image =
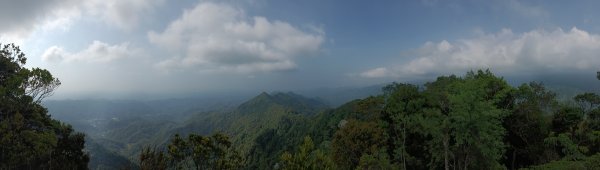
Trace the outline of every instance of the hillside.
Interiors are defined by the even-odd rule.
[[[93,169],[114,168],[114,164],[110,164],[108,160],[119,160],[123,164],[122,158],[126,158],[133,163],[138,162],[137,157],[143,146],[164,146],[174,134],[186,135],[191,133],[204,135],[208,135],[218,131],[224,132],[231,135],[234,143],[244,153],[248,153],[250,149],[254,147],[254,143],[249,141],[256,141],[259,136],[269,130],[275,129],[287,123],[301,121],[313,116],[328,108],[326,104],[316,99],[309,98],[290,92],[283,93],[279,92],[269,93],[264,92],[234,107],[227,107],[214,101],[210,104],[178,103],[178,101],[151,101],[147,102],[129,101],[93,101],[89,100],[77,101],[50,101],[45,103],[51,113],[56,117],[72,124],[78,130],[85,132],[91,142],[87,147],[91,154],[91,165]],[[175,108],[171,115],[168,108]]]
[[[434,150],[425,150],[429,147],[435,147],[432,142],[436,142],[432,136],[439,135],[435,129],[448,125],[454,128],[452,133],[471,133],[467,131],[455,130],[461,126],[481,126],[474,129],[492,128],[488,133],[494,133],[491,141],[506,140],[507,151],[527,150],[521,146],[519,133],[534,133],[543,136],[535,136],[535,143],[530,146],[543,151],[547,158],[536,160],[525,153],[494,153],[507,158],[513,157],[525,160],[520,162],[511,162],[507,159],[495,159],[496,163],[509,164],[519,167],[544,164],[557,159],[564,153],[539,143],[548,140],[563,140],[548,131],[533,132],[537,128],[575,126],[566,124],[554,124],[563,119],[554,117],[580,112],[573,100],[563,101],[556,94],[546,90],[544,86],[534,83],[513,87],[488,72],[468,73],[466,78],[460,78],[455,76],[443,77],[434,82],[426,84],[427,89],[421,92],[417,86],[406,84],[392,84],[383,89],[385,94],[357,99],[343,104],[335,108],[331,108],[321,100],[305,97],[292,92],[261,93],[231,108],[207,111],[199,111],[185,116],[177,122],[172,119],[160,119],[154,114],[111,114],[103,119],[98,118],[91,128],[110,127],[101,132],[92,131],[90,142],[87,146],[91,156],[90,166],[95,169],[113,169],[116,165],[110,162],[118,162],[135,168],[142,148],[150,146],[156,146],[163,151],[176,133],[184,137],[191,134],[209,136],[219,131],[230,137],[231,145],[246,161],[242,163],[246,169],[277,169],[282,163],[284,156],[309,147],[313,156],[304,159],[320,159],[323,164],[318,167],[335,167],[343,169],[362,166],[363,159],[373,159],[383,162],[371,163],[383,169],[402,166],[420,169],[429,167],[426,162],[434,155],[440,155]],[[455,95],[450,99],[458,105],[455,109],[468,109],[464,111],[452,113],[453,118],[443,118],[456,122],[465,121],[470,123],[456,124],[443,124],[436,110],[444,105],[424,104],[440,99],[440,94]],[[505,98],[501,101],[515,102],[508,109],[503,103],[484,102],[474,106],[464,107],[460,105],[471,105],[480,101],[470,99],[475,91],[482,97],[491,93]],[[462,114],[477,115],[479,111],[467,110],[474,107],[485,110],[492,109],[488,118],[480,116],[463,118]],[[580,122],[577,128],[587,128],[588,124],[596,128],[595,117],[578,119]],[[587,150],[577,151],[581,160],[597,152],[593,143],[583,143],[584,147],[591,147],[590,154],[583,154]],[[404,153],[413,156],[405,165],[400,162],[401,156],[395,151],[402,148],[406,149]],[[449,147],[450,152],[455,152],[471,159],[489,160],[492,158],[478,158]],[[521,122],[523,114],[537,118],[529,118],[531,122]],[[493,93],[512,93],[517,99],[512,98]],[[494,121],[477,124],[474,118]],[[406,132],[400,133],[398,127],[411,126]],[[536,127],[533,129],[522,129],[522,123]],[[133,109],[117,109],[118,113],[127,113]],[[494,132],[506,128],[506,136]],[[462,147],[470,147],[475,150],[474,146],[450,143]],[[562,133],[584,133],[559,130],[555,131]],[[406,138],[405,143],[399,143],[401,138]],[[530,105],[527,101],[542,103]],[[503,113],[510,113],[509,117],[504,117]],[[306,145],[307,137],[312,145]],[[492,143],[483,143],[479,145],[492,145]],[[473,164],[468,166],[490,166]],[[473,90],[468,88],[483,88]],[[521,110],[526,108],[534,110]]]
[[[255,141],[260,134],[269,129],[273,129],[279,126],[284,121],[293,117],[310,117],[328,108],[327,105],[315,99],[307,98],[291,92],[285,93],[268,93],[264,92],[241,104],[234,111],[223,113],[211,113],[207,114],[203,113],[197,114],[191,117],[184,125],[173,130],[171,134],[178,133],[186,134],[190,133],[194,133],[206,135],[215,131],[221,131],[231,135],[234,143],[239,146],[242,153],[247,153],[254,144],[247,141]]]

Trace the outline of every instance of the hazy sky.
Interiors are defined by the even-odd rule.
[[[393,81],[410,81],[428,79],[444,74],[461,74],[470,69],[489,68],[498,75],[509,77],[519,75],[549,75],[561,73],[588,74],[592,80],[600,65],[600,1],[545,1],[493,0],[489,1],[469,0],[462,1],[446,0],[399,1],[393,0],[369,1],[355,0],[231,0],[211,1],[207,0],[179,1],[151,0],[19,0],[0,0],[0,43],[13,42],[21,46],[28,57],[28,67],[41,67],[49,70],[64,83],[55,94],[55,98],[73,98],[95,96],[124,96],[140,94],[157,95],[175,95],[188,93],[289,90],[324,87],[361,86]]]

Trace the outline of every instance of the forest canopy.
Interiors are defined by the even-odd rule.
[[[353,101],[334,109],[301,119],[290,119],[285,124],[271,130],[263,131],[255,141],[241,141],[255,146],[247,153],[244,169],[439,169],[561,169],[567,167],[577,169],[596,169],[600,167],[600,119],[599,96],[593,93],[585,93],[575,96],[572,102],[561,102],[557,100],[556,94],[548,90],[540,83],[533,82],[515,87],[510,86],[503,78],[496,76],[488,70],[470,71],[463,77],[452,75],[439,77],[434,81],[421,86],[409,84],[393,83],[383,88],[383,94]],[[184,141],[179,136],[175,136],[169,145],[166,160],[182,160],[173,156],[172,151]],[[208,141],[209,137],[201,137]]]
[[[207,114],[188,122],[192,126],[163,132],[162,141],[166,141],[155,146],[147,145],[140,150],[134,164],[123,167],[146,169],[447,169],[600,169],[600,95],[589,92],[579,94],[567,101],[559,101],[556,94],[540,83],[533,82],[514,87],[488,70],[469,71],[463,76],[452,75],[439,77],[434,81],[419,85],[400,83],[392,83],[382,88],[382,94],[352,101],[331,110],[317,100],[308,99],[293,93],[262,94],[242,104],[232,112]],[[0,45],[0,169],[88,169],[89,155],[84,149],[86,135],[74,131],[71,126],[51,118],[46,108],[39,104],[62,83],[45,69],[23,67],[27,60],[17,45]],[[219,131],[208,136],[200,132]]]

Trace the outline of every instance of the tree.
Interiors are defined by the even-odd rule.
[[[155,147],[144,147],[141,152],[139,158],[140,163],[139,164],[141,170],[166,170],[168,166],[168,162],[166,156],[162,151]]]
[[[596,130],[597,108],[588,112],[588,116],[584,116],[584,112],[581,108],[565,105],[556,113],[552,117],[552,132],[545,141],[550,146],[557,152],[562,159],[571,160],[578,160],[582,159],[586,156],[592,155],[600,151],[600,131]]]
[[[558,102],[556,99],[556,94],[545,89],[543,85],[539,83],[532,82],[532,83],[520,85],[513,94],[513,101],[514,105],[510,114],[504,119],[503,126],[507,129],[507,134],[505,140],[508,145],[504,163],[511,169],[516,169],[532,165],[546,163],[555,159],[552,152],[547,149],[544,143],[544,139],[550,134],[550,122],[546,119],[547,115],[551,115],[557,110]]]
[[[284,170],[303,170],[308,169],[319,170],[324,169],[322,170],[334,169],[334,165],[332,161],[325,155],[323,151],[314,148],[314,144],[312,140],[309,136],[306,136],[303,143],[300,146],[297,153],[293,154],[288,152],[284,152],[281,156],[281,163],[280,167]]]
[[[576,161],[563,160],[555,161],[546,164],[535,166],[534,166],[527,168],[522,169],[525,170],[591,170],[600,169],[600,154],[597,154],[586,158],[582,160]]]
[[[57,146],[51,154],[50,159],[49,167],[60,169],[87,169],[88,163],[90,158],[88,154],[83,151],[83,149],[85,146],[85,134],[78,132],[73,132],[71,125],[62,124],[60,131],[62,131],[56,135],[60,135],[57,142]]]
[[[565,133],[574,134],[578,127],[578,125],[582,120],[583,122],[583,110],[579,108],[575,107],[567,106],[562,106],[558,112],[553,115],[552,120],[552,130],[556,133]]]
[[[587,122],[588,120],[589,128],[590,128],[596,131],[600,131],[600,109],[594,109],[588,113]]]
[[[335,133],[331,145],[333,160],[338,168],[345,169],[352,169],[358,165],[361,157],[366,154],[372,154],[379,151],[385,145],[384,131],[377,123],[354,120],[349,120],[346,124]]]
[[[585,114],[595,108],[600,104],[600,96],[599,96],[594,93],[588,93],[590,92],[587,93],[579,94],[573,98],[580,106],[582,110],[583,110]]]
[[[175,134],[170,143],[168,144],[167,148],[167,154],[169,155],[169,159],[170,163],[180,169],[184,167],[189,167],[186,165],[182,165],[188,162],[186,160],[189,154],[191,154],[189,150],[188,149],[188,145],[185,139],[181,138],[179,134]]]
[[[436,82],[426,84],[427,88],[424,92],[428,100],[429,107],[424,112],[425,118],[422,124],[427,133],[432,139],[429,143],[429,148],[432,158],[431,167],[438,165],[444,165],[444,169],[456,168],[461,169],[473,168],[477,169],[486,168],[494,168],[500,166],[499,160],[504,152],[505,146],[502,140],[506,130],[502,126],[502,119],[508,114],[505,109],[510,91],[512,90],[505,81],[494,76],[490,71],[480,71],[476,72],[470,72],[463,78],[458,78],[454,76],[438,78]]]
[[[60,85],[60,81],[52,76],[47,70],[37,68],[29,69],[24,67],[27,59],[19,47],[12,44],[0,45],[0,165],[0,169],[86,169],[90,158],[83,150],[85,141],[82,133],[74,133],[72,127],[50,118],[46,109],[40,104],[41,100],[50,95]]]
[[[177,133],[173,138],[168,146],[168,154],[173,166],[180,169],[214,169],[218,170],[227,169],[239,169],[243,164],[243,160],[237,151],[233,149],[232,144],[229,140],[229,137],[221,133],[216,133],[210,136],[202,136],[194,134],[190,134],[187,138],[183,139]]]
[[[411,148],[419,148],[418,146],[424,143],[423,137],[419,123],[421,122],[422,118],[423,107],[425,106],[425,99],[420,92],[418,87],[414,85],[394,83],[383,88],[385,100],[385,104],[383,117],[387,131],[385,135],[388,135],[388,151],[395,163],[401,164],[404,169],[414,169],[420,166],[423,168],[423,164],[418,159],[423,159],[422,150],[414,150],[410,151]]]
[[[366,154],[361,157],[358,166],[355,168],[358,170],[371,170],[390,169],[400,169],[399,167],[391,163],[387,156],[387,154],[383,151],[371,154]]]

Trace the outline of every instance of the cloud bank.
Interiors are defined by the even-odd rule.
[[[53,46],[45,50],[42,56],[42,60],[46,62],[79,62],[104,63],[112,61],[123,58],[131,57],[139,55],[139,50],[134,48],[130,47],[129,43],[123,43],[115,45],[110,45],[99,41],[95,41],[86,48],[81,51],[75,53],[71,53],[66,51],[61,47],[57,46]]]
[[[313,54],[319,51],[325,38],[324,31],[305,31],[293,26],[286,22],[280,21],[271,21],[262,16],[247,17],[242,10],[224,4],[206,3],[199,4],[192,9],[184,11],[182,16],[169,24],[163,32],[148,31],[148,39],[152,43],[175,54],[176,57],[172,57],[157,64],[160,69],[182,69],[228,71],[239,72],[276,71],[289,70],[297,67],[294,58]]]
[[[20,0],[16,1],[1,1],[0,10],[0,23],[3,23],[0,27],[0,41],[5,42],[13,42],[17,44],[22,44],[36,29],[47,30],[60,29],[67,30],[75,20],[82,19],[84,15],[87,18],[98,19],[102,22],[108,25],[122,30],[129,31],[139,26],[142,21],[142,17],[150,13],[156,8],[165,3],[164,0],[129,0],[125,1],[119,0],[89,0],[85,1],[71,0],[46,0],[42,1],[32,0]]]
[[[87,1],[82,1],[81,8],[85,10],[88,15],[97,16],[107,23],[115,26],[120,29],[129,31],[137,27],[140,23],[144,15],[146,15],[153,11],[156,8],[164,4],[164,0],[96,0],[89,0]]]
[[[551,31],[540,29],[518,34],[506,29],[494,34],[483,34],[470,39],[462,39],[454,42],[442,41],[438,43],[428,42],[414,51],[414,59],[402,64],[380,67],[366,71],[360,74],[363,77],[396,77],[409,78],[436,74],[461,73],[468,70],[489,68],[496,72],[509,74],[514,73],[538,73],[551,70],[573,70],[588,71],[600,68],[600,35],[587,32],[574,27],[568,31],[558,29]]]
[[[0,27],[0,41],[14,43],[21,45],[26,38],[37,28],[57,28],[61,25],[64,26],[69,25],[70,18],[77,16],[79,14],[73,12],[72,4],[78,1],[66,0],[63,1],[59,0],[35,1],[37,0],[21,0],[19,1],[0,1],[0,23],[3,23]],[[69,15],[66,18],[65,15]]]

